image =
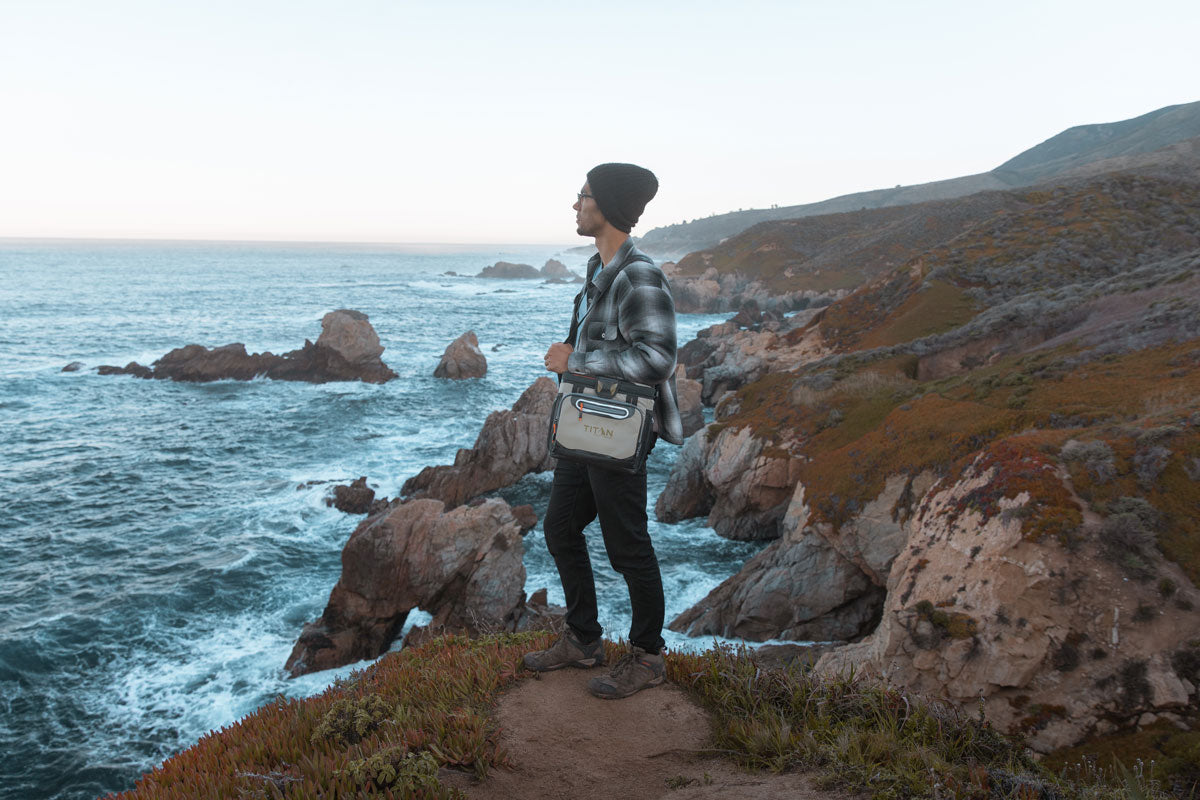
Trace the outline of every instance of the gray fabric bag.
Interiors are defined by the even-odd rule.
[[[651,386],[611,379],[599,378],[571,373],[563,373],[550,422],[549,437],[549,453],[552,457],[581,462],[619,471],[635,473],[644,467],[654,429],[654,408],[656,389]]]

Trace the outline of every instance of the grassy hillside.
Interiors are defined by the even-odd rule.
[[[709,269],[762,281],[772,293],[857,288],[923,256],[926,266],[952,272],[958,286],[989,286],[996,280],[1022,289],[1031,277],[1063,284],[1080,280],[1097,280],[1160,257],[1193,249],[1197,234],[1197,183],[1126,173],[1097,178],[1047,190],[987,192],[956,200],[762,223],[710,249],[688,255],[676,265],[680,276],[699,276]],[[1106,260],[1107,272],[1097,263]]]
[[[1077,177],[1122,169],[1139,169],[1155,175],[1180,174],[1167,170],[1196,171],[1195,146],[1181,153],[1177,144],[1200,136],[1200,101],[1166,107],[1129,120],[1073,127],[1027,150],[989,172],[908,186],[898,186],[851,194],[802,205],[738,211],[652,229],[641,238],[641,246],[650,252],[677,256],[714,247],[760,223],[874,209],[890,208],[970,196],[983,192],[1044,184],[1060,183]]]

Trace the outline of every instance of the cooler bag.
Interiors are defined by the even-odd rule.
[[[639,471],[644,465],[654,429],[653,414],[656,392],[654,387],[620,380],[600,378],[572,373],[563,373],[549,427],[549,453],[552,457],[570,460],[631,473]]]

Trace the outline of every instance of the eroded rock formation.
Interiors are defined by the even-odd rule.
[[[434,372],[434,377],[453,379],[483,378],[487,371],[487,361],[479,346],[478,340],[474,331],[467,331],[451,343],[444,352]]]
[[[340,310],[326,314],[322,321],[322,332],[316,344],[306,340],[301,349],[278,355],[269,352],[248,354],[243,344],[237,343],[211,348],[193,344],[170,351],[148,367],[132,362],[124,367],[102,366],[97,369],[101,375],[129,374],[142,378],[166,379],[189,382],[205,382],[224,379],[247,380],[262,376],[274,379],[317,383],[360,380],[371,383],[383,383],[397,376],[380,358],[384,349],[367,316],[355,310]]]
[[[887,674],[890,681],[970,707],[983,700],[987,717],[1000,728],[1026,731],[1034,748],[1044,752],[1136,722],[1144,715],[1172,714],[1197,701],[1194,668],[1200,650],[1190,646],[1200,634],[1200,620],[1194,610],[1200,596],[1178,566],[1149,551],[1144,553],[1159,581],[1131,580],[1118,559],[1104,556],[1101,542],[1090,536],[1070,546],[1037,531],[1044,506],[1027,491],[1012,492],[1002,469],[981,457],[955,481],[939,483],[923,497],[907,527],[907,542],[891,566],[880,624],[868,638],[825,654],[816,665],[820,671],[866,670]],[[1039,467],[1047,480],[1070,482],[1048,464]],[[1167,603],[1158,586],[1177,587]]]
[[[496,499],[448,510],[439,501],[427,499],[407,502],[359,524],[342,551],[342,573],[320,618],[305,626],[285,666],[292,677],[375,657],[386,651],[401,629],[410,611],[418,607],[434,614],[433,627],[470,631],[514,629],[525,612],[522,525],[506,502]]]
[[[557,391],[554,381],[543,376],[537,379],[521,396],[511,410],[493,412],[486,420],[472,448],[459,450],[453,465],[427,467],[403,485],[401,492],[406,498],[436,498],[452,508],[470,499],[512,484],[527,473],[551,469],[554,461],[548,457],[547,428]]]

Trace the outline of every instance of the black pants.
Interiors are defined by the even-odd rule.
[[[628,640],[650,653],[660,652],[664,644],[661,634],[664,620],[664,595],[658,561],[648,533],[646,473],[627,474],[560,459],[555,471],[551,495],[543,526],[548,549],[555,561],[564,590],[567,609],[566,622],[580,640],[589,643],[603,634],[598,619],[595,583],[583,529],[598,516],[606,550],[612,568],[624,577],[630,594],[633,617]]]

